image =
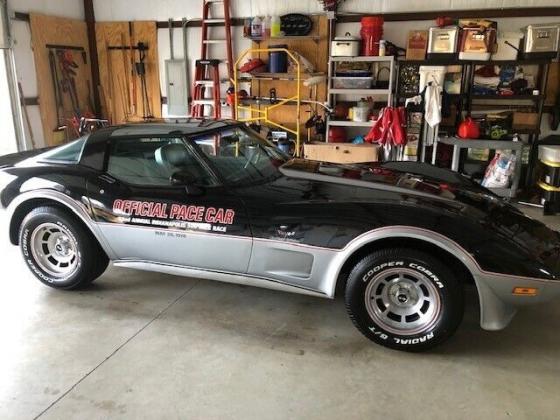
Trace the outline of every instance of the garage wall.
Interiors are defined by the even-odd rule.
[[[37,76],[35,70],[35,65],[31,48],[31,36],[30,27],[28,22],[12,20],[12,33],[15,40],[14,51],[18,81],[21,82],[25,97],[38,97]],[[8,0],[8,7],[12,16],[14,12],[30,13],[35,12],[50,15],[85,20],[83,5],[83,0]],[[43,146],[45,143],[42,124],[38,106],[28,106],[27,108],[29,113],[32,127],[36,142],[39,147]]]
[[[94,0],[97,21],[155,20],[180,19],[185,16],[190,19],[199,17],[201,12],[201,0],[159,0],[156,7],[153,0],[134,0],[134,7],[130,7],[130,0]],[[401,12],[410,11],[410,6],[414,3],[414,11],[514,7],[538,7],[557,6],[557,0],[436,0],[428,2],[405,0],[347,0],[342,7],[342,11],[352,12],[375,13]],[[18,78],[22,83],[25,97],[36,97],[38,93],[31,43],[29,26],[28,22],[12,21],[12,30],[16,43],[14,48]],[[253,16],[257,14],[284,14],[289,12],[316,13],[322,10],[318,0],[286,0],[275,2],[260,0],[232,0],[233,13],[235,17]],[[8,2],[9,10],[27,13],[34,12],[84,20],[83,0],[12,0]],[[385,24],[386,38],[402,46],[409,29],[426,28],[432,25],[432,21],[389,23]],[[499,25],[510,30],[520,28],[529,23],[560,21],[558,17],[544,18],[520,18],[499,20]],[[27,106],[37,143],[43,146],[44,138],[38,106]],[[199,56],[200,42],[200,29],[189,29],[189,62],[192,63]],[[160,69],[164,69],[163,63],[169,56],[168,30],[158,30],[158,40]],[[242,38],[241,28],[234,28],[237,51],[250,47],[250,42]],[[180,30],[175,30],[175,51],[177,59],[183,56],[181,41],[182,35]],[[348,31],[357,33],[359,25],[355,24],[340,25],[339,32]],[[163,84],[165,79],[162,74],[162,96],[166,95]]]
[[[403,0],[348,0],[341,6],[341,11],[371,13],[407,12],[414,11],[447,10],[524,7],[537,7],[558,6],[558,0],[439,0],[425,1]],[[97,21],[110,20],[165,20],[171,17],[178,18],[184,17],[191,18],[200,16],[201,0],[159,0],[155,8],[153,0],[135,0],[135,6],[131,9],[129,0],[94,0]],[[310,13],[316,13],[323,10],[318,0],[285,0],[272,2],[264,0],[232,0],[233,15],[241,17],[262,14],[283,14],[291,12]]]
[[[137,0],[134,10],[127,8],[128,0],[94,0],[97,21],[136,19],[152,19],[164,21],[171,17],[179,21],[183,17],[190,19],[201,17],[201,0],[173,0],[159,1],[157,9],[153,8],[149,0]],[[237,17],[272,14],[284,14],[289,12],[318,13],[323,10],[317,0],[287,0],[279,2],[269,2],[262,0],[232,0],[233,15]],[[525,7],[534,6],[543,7],[556,5],[558,0],[543,0],[539,1],[529,0],[504,1],[454,0],[439,0],[430,2],[416,2],[414,11],[429,10],[445,10],[451,8],[459,9],[512,7],[513,6]],[[369,13],[410,11],[411,0],[374,1],[370,0],[347,0],[343,5],[343,10],[355,12],[364,11]],[[427,28],[433,25],[433,21],[413,21],[411,22],[389,22],[385,24],[385,38],[405,47],[408,30]],[[538,18],[510,18],[498,19],[499,27],[509,30],[518,30],[530,23],[544,23],[554,21],[560,21],[560,17],[540,17]],[[191,28],[188,36],[189,64],[192,72],[194,62],[200,54],[200,28]],[[168,29],[159,29],[158,34],[158,44],[160,63],[160,70],[164,70],[164,61],[170,57]],[[251,46],[250,42],[242,37],[242,28],[234,27],[234,35],[236,54]],[[181,30],[174,30],[175,41],[175,56],[179,58],[183,57]],[[338,31],[341,35],[348,31],[358,35],[360,25],[356,23],[338,25]],[[166,97],[165,86],[165,78],[163,73],[160,78],[161,82],[162,95]],[[165,104],[162,115],[167,116]]]

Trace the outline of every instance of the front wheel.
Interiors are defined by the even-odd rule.
[[[42,282],[51,287],[59,289],[74,289],[89,284],[103,273],[108,266],[109,260],[92,235],[82,225],[66,212],[54,207],[41,207],[33,210],[24,218],[20,230],[19,241],[24,260],[34,275]]]
[[[458,327],[462,319],[464,310],[464,296],[462,282],[452,271],[437,259],[427,253],[405,248],[395,248],[377,251],[363,258],[350,273],[346,287],[345,297],[347,310],[356,327],[368,338],[377,343],[393,349],[416,352],[426,350],[444,341],[452,335]]]

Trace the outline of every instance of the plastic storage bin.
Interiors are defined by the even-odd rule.
[[[540,145],[538,151],[538,156],[541,161],[560,165],[560,146],[552,145]]]
[[[373,77],[333,77],[333,89],[370,89],[373,83]]]

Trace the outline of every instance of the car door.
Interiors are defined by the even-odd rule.
[[[94,217],[105,239],[119,259],[152,262],[235,273],[246,273],[250,258],[252,242],[246,211],[242,202],[227,192],[211,169],[198,155],[194,147],[181,138],[156,136],[152,137],[109,138],[103,173],[88,180],[88,196]],[[184,183],[171,181],[173,176],[176,180],[189,179]]]

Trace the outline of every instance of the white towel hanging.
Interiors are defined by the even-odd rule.
[[[441,122],[442,118],[441,112],[442,102],[441,96],[442,94],[442,88],[438,86],[433,83],[429,83],[426,87],[425,98],[425,120],[428,125],[432,128],[436,126]]]

